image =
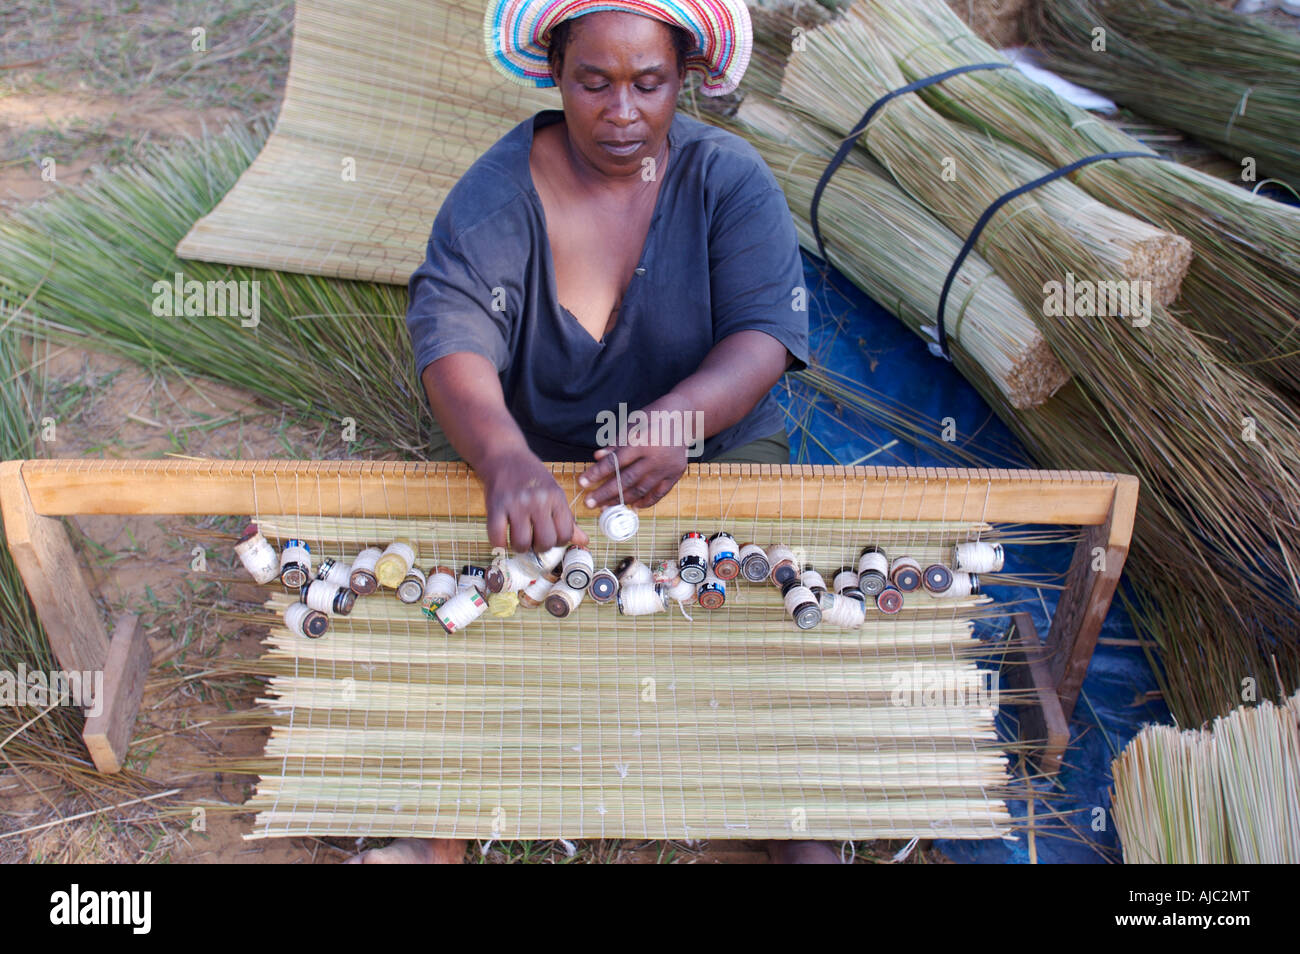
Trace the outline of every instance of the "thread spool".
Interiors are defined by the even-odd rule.
[[[961,571],[957,571],[952,574],[952,582],[949,588],[941,594],[944,598],[957,599],[980,595],[981,589],[978,575]]]
[[[894,559],[890,566],[890,580],[899,590],[905,593],[914,591],[920,587],[922,580],[922,576],[920,564],[915,558],[903,555]]]
[[[620,587],[617,597],[618,610],[621,615],[630,616],[646,615],[665,611],[668,606],[668,595],[663,586],[650,583]]]
[[[397,588],[397,596],[400,601],[409,604],[421,603],[427,581],[425,573],[417,567],[412,567]]]
[[[926,590],[935,595],[941,595],[947,592],[953,582],[953,574],[951,570],[942,564],[931,564],[924,569],[923,582]]]
[[[316,573],[316,579],[332,583],[341,586],[350,586],[351,566],[331,558],[324,559]]]
[[[530,551],[517,557],[522,567],[534,578],[548,575],[560,566],[567,548],[563,546],[555,546],[539,554],[535,551]]]
[[[709,564],[712,571],[720,581],[729,581],[739,575],[740,567],[738,556],[738,548],[735,540],[730,533],[719,531],[708,538],[709,553]]]
[[[358,595],[365,596],[374,593],[378,586],[378,579],[375,573],[375,567],[382,553],[377,547],[364,548],[352,561],[349,585]]]
[[[520,605],[526,608],[535,608],[540,605],[548,593],[554,581],[542,576],[532,581],[524,590],[519,592],[519,599]]]
[[[302,601],[311,609],[329,614],[348,615],[352,610],[357,596],[350,588],[324,580],[317,579],[304,586]]]
[[[410,542],[398,540],[389,544],[376,562],[375,572],[379,585],[395,590],[403,581],[416,560],[416,550]]]
[[[685,581],[697,585],[703,582],[707,574],[708,543],[700,532],[691,531],[683,534],[680,539],[677,565],[679,576]]]
[[[471,587],[458,593],[435,610],[435,617],[449,635],[461,631],[486,612],[488,605],[482,594],[475,588]]]
[[[566,586],[574,590],[582,591],[586,589],[590,582],[594,569],[594,561],[591,553],[587,549],[579,547],[571,547],[564,556],[562,566],[562,577]]]
[[[488,598],[488,615],[495,618],[508,618],[514,615],[519,605],[519,594],[510,590],[491,594]]]
[[[835,571],[832,580],[832,588],[836,594],[852,598],[862,602],[865,598],[862,590],[859,585],[859,575],[853,567],[845,566]]]
[[[903,608],[903,593],[891,585],[886,585],[875,597],[875,605],[881,612],[891,615],[896,614]]]
[[[280,556],[279,573],[282,584],[291,589],[299,589],[309,580],[311,571],[310,546],[303,540],[291,539],[286,542],[285,547]]]
[[[450,567],[438,566],[427,576],[421,601],[421,606],[426,616],[430,618],[436,618],[435,610],[455,595],[457,591],[456,577]]]
[[[750,582],[761,583],[767,579],[772,570],[765,551],[759,546],[753,542],[742,545],[740,552],[740,566],[743,577]]]
[[[795,561],[795,556],[791,548],[783,544],[778,544],[769,548],[766,552],[767,559],[770,566],[770,576],[773,583],[778,587],[782,587],[789,583],[798,579],[799,569]]]
[[[616,573],[620,588],[638,585],[648,585],[654,583],[653,573],[647,565],[633,557],[626,557],[619,564]]]
[[[235,546],[235,552],[245,569],[258,584],[271,583],[280,573],[280,559],[274,548],[260,531],[255,523],[249,523]]]
[[[810,589],[793,578],[781,587],[782,599],[786,610],[800,630],[807,630],[815,627],[821,622],[822,612],[816,598]]]
[[[888,582],[889,561],[886,552],[881,547],[867,546],[861,551],[858,563],[859,587],[866,596],[874,598],[884,589]]]
[[[821,601],[822,623],[843,628],[854,628],[861,627],[865,620],[865,606],[862,601],[842,594],[829,593]]]
[[[521,560],[515,557],[498,559],[486,572],[484,579],[487,589],[490,593],[503,592],[517,592],[525,588],[537,577],[526,568]]]
[[[1002,570],[1004,563],[1004,551],[1001,543],[992,544],[981,541],[957,543],[954,547],[954,557],[953,564],[955,569],[972,573],[995,573]]]
[[[487,590],[486,577],[486,568],[478,565],[463,565],[458,579],[458,589],[473,588],[486,595]]]
[[[623,503],[604,508],[598,520],[598,526],[601,532],[609,539],[614,542],[623,542],[636,535],[639,528],[639,518],[637,514]]]
[[[675,561],[665,560],[658,560],[651,563],[652,581],[659,584],[668,584],[679,579],[679,575]]]
[[[311,608],[302,602],[295,602],[286,608],[284,618],[287,628],[295,634],[314,639],[319,638],[325,634],[329,627],[329,619],[325,613]]]
[[[706,576],[705,581],[699,585],[696,596],[696,600],[701,607],[710,610],[719,609],[725,604],[726,596],[726,582],[711,571]]]
[[[592,600],[598,603],[603,604],[610,602],[615,596],[619,588],[618,580],[614,573],[607,568],[602,568],[593,574],[588,586],[588,593]]]
[[[576,609],[585,594],[585,588],[580,589],[571,587],[561,581],[552,585],[544,600],[545,609],[552,615],[558,618],[565,618]]]
[[[684,606],[695,601],[698,591],[698,587],[678,577],[664,588],[669,600]]]
[[[822,595],[827,592],[827,587],[824,579],[820,573],[814,569],[809,568],[802,571],[799,576],[800,583],[810,589],[819,600]]]

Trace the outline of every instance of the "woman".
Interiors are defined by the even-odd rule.
[[[488,7],[485,30],[492,62],[520,83],[559,86],[564,109],[545,110],[519,125],[480,158],[450,192],[434,223],[426,260],[412,276],[407,320],[422,381],[446,440],[434,457],[466,460],[485,484],[490,544],[518,551],[587,540],[543,460],[596,460],[581,476],[589,509],[617,501],[612,455],[617,455],[625,503],[650,507],[682,476],[694,450],[702,459],[789,463],[789,446],[771,389],[786,370],[806,366],[807,320],[798,241],[782,191],[756,151],[740,138],[675,112],[688,68],[700,71],[707,96],[733,91],[749,58],[749,16],[741,0],[587,2],[583,0],[499,0]],[[675,413],[680,440],[601,447],[601,416],[618,415],[620,409]],[[368,862],[460,860],[464,841],[406,839],[353,860]],[[778,860],[832,860],[825,846],[785,842],[770,848]]]
[[[424,262],[411,277],[407,322],[429,404],[448,441],[435,456],[464,458],[485,484],[490,545],[533,549],[586,540],[543,460],[597,460],[582,476],[591,510],[617,500],[613,461],[601,446],[600,420],[625,411],[666,412],[704,432],[701,459],[789,463],[783,413],[769,391],[787,369],[802,368],[807,360],[807,318],[798,240],[782,191],[754,148],[740,138],[675,111],[688,69],[704,73],[703,92],[716,96],[734,89],[749,58],[749,16],[741,0],[624,0],[614,3],[567,0],[495,0],[486,13],[490,60],[525,85],[558,86],[564,109],[542,111],[519,125],[476,161],[449,194],[436,218]],[[645,507],[662,498],[685,472],[691,447],[681,442],[617,448],[626,504]]]

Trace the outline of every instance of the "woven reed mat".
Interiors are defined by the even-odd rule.
[[[319,640],[304,639],[274,622],[258,670],[271,678],[259,707],[273,727],[248,808],[257,812],[250,838],[299,835],[519,838],[992,838],[1008,832],[1006,754],[994,728],[997,701],[978,691],[972,616],[989,612],[988,596],[950,602],[912,595],[897,618],[874,613],[860,630],[824,626],[802,633],[789,620],[774,586],[731,581],[723,609],[692,607],[633,619],[586,599],[568,619],[521,607],[510,619],[481,618],[453,637],[387,590],[362,599]],[[480,520],[380,521],[260,516],[257,523],[270,538],[302,537],[320,557],[353,555],[366,543],[404,537],[421,542],[420,564],[487,562]],[[982,525],[865,523],[849,536],[844,523],[807,523],[804,558],[828,570],[855,557],[860,533],[934,563],[950,553],[951,542],[988,534]],[[675,551],[678,525],[643,520],[637,551],[643,559]],[[619,552],[596,543],[596,567],[616,564]],[[265,605],[269,613],[282,613],[290,598],[278,594]],[[965,698],[939,692],[939,686],[967,686]],[[775,524],[742,528],[759,535],[776,531]]]
[[[177,247],[184,258],[403,285],[423,257],[433,219],[447,192],[473,161],[519,122],[543,108],[560,108],[556,90],[532,90],[510,83],[490,66],[483,49],[484,0],[297,0],[290,72],[278,122],[260,154],[218,206],[194,226]],[[355,169],[355,179],[344,178],[349,166]]]

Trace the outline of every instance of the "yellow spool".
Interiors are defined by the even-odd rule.
[[[416,552],[413,544],[409,541],[399,540],[389,544],[375,565],[375,574],[380,586],[396,589],[403,581],[416,560]]]

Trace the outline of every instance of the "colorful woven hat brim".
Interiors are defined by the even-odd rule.
[[[685,28],[696,38],[695,46],[686,59],[687,70],[701,74],[701,93],[718,97],[736,90],[752,53],[752,29],[749,11],[742,0],[553,0],[490,0],[485,12],[484,25],[485,48],[491,64],[512,81],[531,87],[554,87],[546,54],[550,31],[562,21],[593,12],[606,11],[631,12]]]

